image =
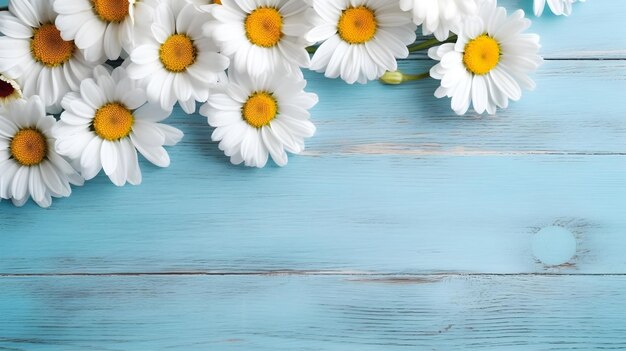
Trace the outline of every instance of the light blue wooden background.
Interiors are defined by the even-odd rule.
[[[173,165],[165,170],[143,164],[144,182],[140,187],[116,188],[101,176],[45,211],[30,204],[21,210],[0,202],[0,350],[470,350],[626,349],[626,51],[626,4],[621,0],[603,0],[577,5],[571,18],[544,17],[534,21],[532,30],[542,35],[543,53],[547,60],[535,76],[539,88],[496,116],[454,116],[445,100],[433,99],[434,80],[397,87],[379,85],[351,86],[308,73],[309,89],[319,94],[321,103],[312,112],[319,131],[304,155],[291,158],[288,168],[247,169],[230,165],[209,139],[211,130],[202,116],[186,116],[178,109],[170,122],[187,133],[183,142],[170,150]],[[578,251],[569,263],[549,268],[532,255],[531,238],[542,228],[555,225],[575,234]],[[419,72],[432,63],[417,56],[400,64],[405,71]],[[507,0],[504,5],[529,11],[531,0]]]

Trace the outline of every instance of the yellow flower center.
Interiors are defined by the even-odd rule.
[[[128,136],[132,130],[132,127],[134,123],[134,118],[130,110],[118,103],[109,103],[96,111],[92,126],[96,134],[103,139],[111,141],[119,140]]]
[[[36,129],[29,129],[31,128],[18,131],[11,141],[10,148],[11,156],[20,164],[24,166],[32,166],[37,165],[42,162],[47,155],[48,151],[48,146],[46,136]]]
[[[15,93],[15,89],[12,84],[0,78],[0,99],[6,98],[11,96]]]
[[[338,23],[338,31],[340,38],[351,44],[362,44],[371,40],[375,36],[378,27],[375,12],[366,6],[360,6],[358,7],[352,7],[343,11]]]
[[[221,0],[213,0],[212,3],[215,4],[221,5],[222,4]]]
[[[36,29],[30,43],[31,51],[33,58],[37,61],[49,67],[55,67],[63,64],[70,60],[75,50],[75,46],[73,41],[64,41],[61,36],[59,31],[54,24],[45,24]]]
[[[183,34],[174,34],[167,39],[161,46],[159,52],[159,58],[165,68],[171,72],[179,73],[184,71],[196,61],[197,51],[191,39],[187,36]]]
[[[247,16],[245,20],[245,29],[248,40],[255,45],[268,48],[276,45],[282,38],[283,17],[277,9],[268,7],[262,7],[256,9]]]
[[[94,12],[99,16],[101,20],[108,22],[113,22],[118,23],[123,21],[129,14],[129,0],[92,0]]]
[[[495,39],[485,34],[483,34],[468,42],[465,47],[463,57],[463,62],[467,70],[476,75],[484,75],[488,73],[497,66],[500,60],[500,46]]]
[[[276,100],[270,93],[264,92],[256,92],[249,97],[242,109],[242,118],[250,125],[257,128],[260,128],[267,125],[276,117],[278,110],[278,105]]]

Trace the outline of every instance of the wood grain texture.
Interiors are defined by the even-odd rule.
[[[626,276],[591,277],[587,276],[341,276],[324,277],[282,276],[212,276],[109,277],[61,277],[4,278],[0,292],[0,349],[17,351],[62,350],[68,351],[107,350],[272,350],[439,350],[443,351],[466,350],[617,350],[626,348],[626,312],[624,308]]]
[[[375,83],[364,86],[347,86],[339,81],[330,81],[317,74],[309,75],[309,88],[320,95],[320,103],[312,112],[320,131],[309,143],[308,155],[373,155],[400,154],[418,156],[439,155],[447,156],[468,155],[485,156],[527,154],[623,154],[626,149],[624,118],[626,103],[622,102],[626,85],[626,61],[547,61],[535,75],[538,87],[535,91],[525,92],[522,100],[493,116],[482,116],[471,113],[458,117],[450,110],[450,99],[434,99],[433,93],[439,83],[435,79],[398,86],[387,86]],[[418,61],[404,61],[400,69],[413,72],[426,70],[430,63]]]
[[[289,167],[255,170],[232,166],[209,139],[211,130],[202,116],[186,116],[177,108],[170,122],[187,133],[182,143],[171,150],[172,166],[162,170],[143,163],[144,185],[117,189],[101,176],[45,211],[31,204],[18,210],[5,201],[0,203],[0,350],[54,351],[91,350],[273,350],[305,351],[390,350],[626,350],[626,239],[626,101],[626,35],[623,0],[603,0],[577,4],[570,18],[547,15],[534,21],[531,31],[542,35],[542,53],[548,60],[535,75],[539,88],[496,116],[454,116],[447,100],[433,99],[434,80],[390,88],[376,83],[355,87],[308,72],[309,90],[320,94],[320,103],[312,112],[318,131],[304,155],[291,158]],[[574,234],[576,253],[565,265],[546,266],[533,255],[533,235],[549,226],[560,226]],[[433,64],[417,54],[400,65],[407,72],[422,72]],[[500,0],[510,10],[521,6],[530,14],[532,0]]]
[[[523,101],[494,117],[452,116],[446,101],[438,101],[431,97],[433,82],[395,87],[376,84],[352,88],[311,74],[310,89],[322,95],[313,117],[319,128],[305,155],[291,158],[290,165],[282,169],[273,166],[259,171],[232,166],[209,139],[211,131],[203,117],[177,114],[169,121],[186,132],[184,142],[171,150],[172,166],[162,170],[144,164],[144,185],[117,189],[102,176],[75,191],[71,198],[56,201],[49,211],[35,207],[15,208],[6,201],[1,204],[0,273],[33,273],[201,271],[220,272],[299,270],[398,272],[542,272],[547,270],[594,273],[625,272],[626,266],[625,216],[626,168],[622,154],[626,147],[623,120],[626,108],[618,95],[626,89],[626,67],[622,61],[550,61],[536,77],[542,92],[529,93]],[[579,251],[570,265],[548,269],[536,261],[530,249],[531,236],[542,227],[560,224],[578,235]],[[568,84],[584,86],[591,98],[567,93]]]
[[[116,189],[101,178],[78,190],[74,196],[48,211],[32,211],[28,217],[7,204],[3,204],[2,240],[0,264],[1,273],[145,272],[306,270],[394,272],[541,272],[546,271],[598,273],[624,272],[626,263],[624,234],[625,230],[626,165],[622,156],[413,157],[389,156],[299,158],[287,169],[244,170],[221,163],[207,164],[177,162],[169,171],[148,171],[143,187]],[[535,261],[530,245],[532,236],[541,227],[560,224],[577,234],[579,243],[578,256],[566,267],[548,268]]]

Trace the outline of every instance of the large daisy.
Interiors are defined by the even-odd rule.
[[[159,102],[163,109],[171,110],[177,100],[185,112],[194,113],[196,101],[203,102],[207,100],[210,87],[226,79],[225,70],[229,64],[229,59],[217,52],[218,48],[211,39],[204,37],[201,27],[207,19],[208,14],[199,10],[194,4],[176,0],[164,0],[155,8],[154,21],[150,28],[141,28],[145,31],[150,32],[150,42],[139,46],[132,51],[128,68],[129,75],[134,79],[141,79],[146,87],[148,97],[151,102]]]
[[[265,167],[269,154],[278,166],[286,165],[288,160],[286,151],[297,154],[304,150],[304,139],[312,136],[317,128],[309,121],[310,115],[308,111],[319,101],[316,94],[304,92],[306,81],[296,76],[279,73],[272,75],[251,76],[240,74],[233,74],[229,83],[224,89],[224,93],[211,94],[207,103],[200,108],[200,113],[208,117],[208,123],[215,128],[211,138],[219,143],[219,147],[230,159],[233,164],[245,163],[245,165],[253,167]]]
[[[541,16],[547,3],[551,11],[556,15],[562,15],[569,16],[572,11],[572,5],[576,0],[534,0],[533,8],[535,16]],[[577,0],[584,3],[585,0]]]
[[[217,23],[208,23],[205,27],[205,34],[219,42],[222,53],[230,57],[237,72],[246,72],[253,75],[265,74],[280,69],[290,72],[298,72],[300,67],[308,67],[310,63],[310,57],[306,49],[310,43],[304,40],[304,35],[311,27],[306,16],[309,6],[302,0],[223,0],[221,6],[214,6],[211,12]]]
[[[159,123],[170,115],[156,104],[146,104],[147,100],[144,90],[138,87],[135,81],[128,77],[124,68],[118,67],[110,74],[102,65],[94,70],[94,79],[87,79],[81,84],[80,91],[68,93],[62,102],[64,111],[56,131],[56,150],[61,154],[79,163],[83,177],[88,180],[93,178],[103,169],[113,183],[118,186],[122,186],[127,182],[134,185],[140,184],[142,179],[137,157],[137,150],[150,162],[160,167],[167,167],[170,163],[169,157],[162,145],[175,145],[183,136],[182,132],[170,126]]]
[[[51,197],[68,197],[71,192],[70,184],[77,185],[83,185],[83,180],[70,164],[55,152],[52,130],[56,123],[54,117],[46,115],[43,102],[37,95],[25,100],[13,101],[7,109],[0,109],[0,198],[11,199],[16,206],[23,206],[30,197],[41,207],[49,207],[52,201]]]
[[[22,98],[22,94],[21,89],[16,81],[9,78],[1,74],[0,75],[0,107],[4,106],[11,102],[16,100]]]
[[[331,78],[341,77],[345,81],[351,84],[355,82],[365,83],[369,80],[376,79],[383,75],[385,71],[395,71],[397,67],[396,58],[406,58],[409,53],[407,46],[415,41],[415,35],[416,25],[412,22],[410,14],[402,11],[398,5],[398,1],[388,0],[312,0],[313,7],[317,15],[313,17],[315,27],[306,35],[307,40],[314,42],[322,42],[312,58],[311,69],[321,72],[325,72],[325,76]]]
[[[442,41],[446,40],[451,32],[457,33],[464,18],[469,15],[475,14],[477,10],[476,0],[400,0],[400,6],[402,10],[412,12],[414,23],[422,26],[422,31],[424,35],[428,35],[433,34],[438,40]]]
[[[54,10],[59,14],[55,22],[56,26],[60,30],[62,38],[69,41],[73,40],[79,49],[83,49],[85,58],[90,61],[96,61],[104,57],[114,60],[119,58],[123,49],[129,53],[134,44],[134,18],[150,20],[153,9],[151,5],[154,1],[120,0],[54,0]]]
[[[5,35],[0,37],[0,71],[17,80],[25,96],[39,95],[50,112],[59,112],[60,102],[64,94],[73,89],[77,89],[81,81],[91,74],[94,65],[85,61],[82,54],[72,41],[66,41],[61,37],[59,29],[55,25],[56,14],[53,10],[50,1],[34,0],[10,0],[9,5],[9,12],[0,12],[0,32]]]
[[[527,76],[542,63],[542,59],[538,54],[539,46],[539,36],[522,32],[530,26],[530,20],[526,19],[522,10],[518,10],[508,17],[505,9],[496,5],[496,0],[485,0],[480,6],[477,16],[466,19],[455,44],[450,43],[429,49],[429,56],[440,62],[431,69],[431,77],[441,80],[441,85],[434,94],[439,98],[446,96],[451,98],[452,109],[458,114],[465,114],[471,103],[478,114],[486,111],[493,115],[496,111],[496,107],[507,108],[509,100],[517,101],[522,96],[522,89],[532,90],[536,84]]]

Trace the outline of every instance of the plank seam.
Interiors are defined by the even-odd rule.
[[[315,271],[252,271],[250,272],[124,272],[102,273],[0,273],[0,278],[23,277],[110,277],[121,276],[335,276],[358,277],[396,277],[401,278],[424,277],[496,277],[519,276],[540,276],[551,277],[574,276],[606,277],[626,276],[626,273],[569,273],[547,272],[529,272],[507,273],[425,273],[421,274],[391,273],[359,272],[337,272]]]

